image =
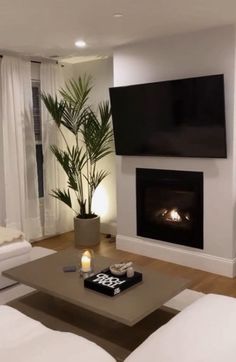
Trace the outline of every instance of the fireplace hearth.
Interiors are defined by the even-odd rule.
[[[136,171],[136,190],[137,212],[137,235],[192,247],[203,249],[203,172],[197,172],[177,171],[167,170],[145,169],[138,168]]]

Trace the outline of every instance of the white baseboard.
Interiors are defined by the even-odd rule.
[[[114,222],[106,223],[101,223],[100,230],[101,233],[106,234],[116,235],[117,229],[117,225],[115,221]],[[39,241],[45,240],[52,237],[63,235],[65,233],[56,233],[58,234],[46,235],[45,235],[36,239],[30,240],[31,244],[32,243]],[[67,232],[71,232],[75,230],[70,230]]]
[[[150,241],[141,239],[141,238],[128,237],[124,235],[117,235],[116,240],[116,245],[117,249],[123,250],[145,256],[170,262],[177,264],[183,265],[191,268],[198,269],[209,272],[229,277],[233,277],[236,276],[236,258],[232,259],[224,258],[204,253],[204,252],[188,250],[174,247],[167,245],[163,245]]]
[[[35,241],[36,242],[44,240],[58,236],[63,235],[63,234],[68,232],[72,232],[75,230],[73,229],[67,231],[66,232],[53,234],[42,235],[41,237],[30,240],[30,242],[32,245]]]

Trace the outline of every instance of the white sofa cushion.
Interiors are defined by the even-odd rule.
[[[124,362],[223,362],[236,362],[236,299],[229,297],[218,295],[209,294],[201,298],[185,309],[170,321],[155,332],[136,349]]]
[[[68,362],[115,362],[115,359],[100,347],[84,338],[70,333],[54,331],[44,326],[40,323],[28,317],[16,310],[7,306],[0,306],[0,361],[11,362]]]
[[[2,272],[6,270],[17,266],[21,264],[26,263],[30,261],[30,253],[32,249],[31,245],[28,241],[24,241],[20,240],[22,241],[15,241],[11,243],[5,244],[0,246],[0,290],[9,286],[16,283],[16,282],[10,279],[3,276]]]
[[[32,247],[30,243],[29,242],[24,240],[25,241],[20,240],[22,241],[15,241],[11,243],[1,245],[0,248],[0,261],[4,260],[17,256],[28,253],[30,252]]]

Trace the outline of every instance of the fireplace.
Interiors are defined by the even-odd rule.
[[[136,171],[136,190],[137,212],[137,235],[192,247],[203,249],[203,172],[192,172],[167,170],[145,169],[138,168]]]

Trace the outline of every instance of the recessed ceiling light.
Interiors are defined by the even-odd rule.
[[[113,17],[118,18],[124,17],[123,16],[123,14],[121,13],[117,13],[113,14]]]
[[[84,40],[79,40],[75,42],[75,46],[80,47],[78,48],[82,48],[86,47],[87,44],[86,43]]]

